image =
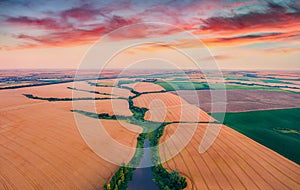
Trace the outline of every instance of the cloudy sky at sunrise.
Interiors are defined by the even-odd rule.
[[[163,22],[178,28],[177,30],[163,27],[156,29],[155,37],[159,37],[162,44],[166,41],[166,45],[154,45],[146,47],[133,48],[122,54],[123,58],[130,62],[130,57],[149,53],[162,55],[161,57],[179,62],[185,68],[189,68],[191,64],[171,50],[170,46],[178,47],[184,49],[199,49],[199,40],[201,40],[215,59],[221,69],[267,69],[274,70],[279,69],[300,70],[300,1],[296,0],[241,1],[237,0],[189,1],[141,1],[137,0],[129,1],[95,1],[91,0],[85,1],[76,0],[58,1],[42,1],[1,0],[0,5],[0,69],[31,68],[77,68],[89,48],[94,43],[107,34],[121,27],[144,22]],[[128,31],[124,29],[116,35],[112,35],[106,43],[109,51],[121,43],[130,44],[135,40],[139,40],[151,37],[154,33],[146,27],[137,27],[133,30]],[[195,61],[205,64],[210,54],[199,52],[200,58]],[[182,34],[183,30],[195,37],[188,39]],[[116,62],[115,67],[123,67],[122,63]],[[108,52],[100,52],[99,57],[94,59],[101,59],[101,55]],[[169,43],[171,37],[173,42]]]

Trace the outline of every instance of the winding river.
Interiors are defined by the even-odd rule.
[[[144,149],[144,152],[141,161],[139,165],[136,169],[133,174],[132,181],[129,182],[127,190],[136,190],[145,189],[158,190],[158,187],[156,183],[152,180],[153,178],[151,167],[143,168],[139,168],[147,163],[148,166],[151,161],[151,156],[150,149]],[[148,139],[145,139],[144,143],[144,147],[147,148],[150,146],[150,143]]]

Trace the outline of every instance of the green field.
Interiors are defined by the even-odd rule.
[[[281,80],[277,79],[265,79],[263,80],[262,81],[262,82],[271,83],[275,83],[288,84],[292,84],[289,82],[285,82]]]
[[[292,92],[287,90],[283,90],[277,87],[259,86],[252,85],[232,84],[222,84],[211,84],[211,86],[204,82],[199,82],[185,81],[183,80],[179,81],[175,80],[171,81],[165,81],[159,80],[153,83],[160,85],[161,86],[168,91],[185,90],[207,90],[209,89],[218,90],[259,90],[276,91],[281,92],[298,93],[296,92]]]
[[[266,146],[291,160],[299,164],[300,164],[300,120],[300,108],[295,108],[293,109],[267,110],[263,111],[257,111],[234,113],[226,113],[224,124],[234,129],[256,141]],[[214,115],[215,117],[219,114],[214,113]]]
[[[159,81],[159,80],[154,83],[157,84],[161,86],[168,91],[183,90],[200,90],[209,89],[209,87],[207,83],[200,82],[182,81]]]
[[[235,84],[226,84],[226,90],[264,90],[271,91],[286,92],[290,92],[290,91],[279,89],[281,88],[276,87],[260,86],[251,85]],[[213,84],[212,87],[212,89],[217,90],[224,90],[224,86],[221,84]]]

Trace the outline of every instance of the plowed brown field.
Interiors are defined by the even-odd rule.
[[[285,92],[277,92],[261,90],[227,90],[226,92],[217,90],[215,90],[216,95],[214,102],[212,102],[211,92],[212,91],[206,90],[202,90],[194,91],[186,90],[184,91],[177,91],[172,93],[176,94],[180,94],[180,96],[191,104],[195,105],[207,112],[213,112],[211,111],[220,112],[224,112],[225,110],[222,110],[223,106],[219,107],[218,106],[226,103],[226,111],[229,112],[241,112],[259,110],[266,110],[288,108],[300,108],[300,94],[289,93]],[[222,95],[226,94],[226,102],[221,98],[218,97],[218,94],[224,96]],[[215,105],[214,111],[212,109],[212,103]]]

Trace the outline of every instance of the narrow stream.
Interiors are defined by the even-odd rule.
[[[133,174],[132,181],[129,182],[127,190],[138,190],[145,189],[154,190],[158,190],[157,184],[152,180],[153,178],[151,167],[145,168],[139,168],[140,167],[144,165],[149,165],[149,164],[151,161],[151,156],[150,149],[144,149],[144,152],[140,163],[138,168],[136,168],[136,169]],[[150,146],[150,143],[148,139],[145,139],[144,143],[144,147],[147,148],[151,147]]]

